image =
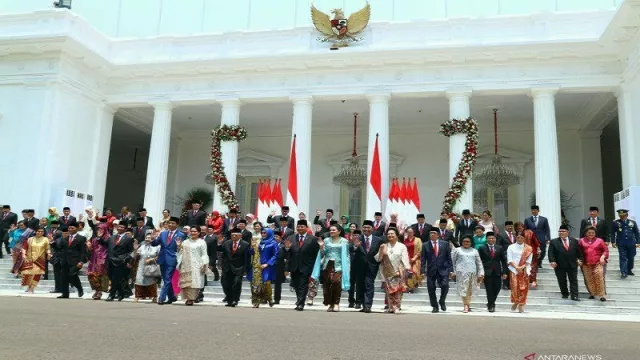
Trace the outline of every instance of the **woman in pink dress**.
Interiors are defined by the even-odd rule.
[[[590,294],[590,299],[598,298],[602,301],[606,301],[605,295],[606,295],[605,277],[606,271],[606,265],[608,261],[609,253],[608,247],[604,240],[596,237],[596,229],[590,226],[585,229],[585,236],[579,242],[584,254],[584,262],[582,266],[582,270],[586,287]]]
[[[91,240],[87,240],[87,250],[91,252],[91,256],[87,268],[87,274],[90,285],[94,293],[92,297],[95,300],[100,300],[103,292],[107,292],[109,288],[109,280],[107,274],[107,263],[108,243],[110,236],[107,223],[101,223],[95,228],[97,229],[94,236]]]

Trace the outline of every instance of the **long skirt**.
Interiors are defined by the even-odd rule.
[[[406,282],[406,286],[408,290],[412,290],[419,287],[420,286],[422,282],[421,267],[421,260],[419,259],[414,262],[414,263],[411,268],[413,274],[410,279],[409,277]]]
[[[310,301],[314,301],[313,300],[316,296],[318,291],[319,283],[318,281],[313,279],[314,278],[309,277],[309,282],[307,299]]]
[[[156,283],[146,286],[139,285],[135,285],[135,297],[138,298],[157,298],[157,293],[158,287]]]
[[[342,288],[342,272],[335,272],[335,265],[334,261],[329,261],[327,265],[323,274],[323,294],[324,298],[323,305],[328,306],[339,305],[341,296]]]
[[[390,310],[399,310],[401,306],[402,297],[403,297],[403,290],[396,285],[391,284],[387,282],[383,282],[382,287],[385,292],[385,304],[388,304]]]
[[[89,273],[87,276],[92,290],[97,291],[103,292],[107,292],[109,289],[109,279],[107,275],[108,274]]]
[[[18,246],[17,246],[13,248],[11,253],[13,261],[13,265],[11,271],[9,271],[13,274],[14,274],[18,275],[21,267],[22,267],[24,260],[24,258],[22,252],[22,248]]]
[[[252,295],[251,297],[253,305],[259,305],[265,302],[272,302],[272,292],[271,281],[265,281],[267,282],[262,282],[261,286],[254,286],[252,283]]]
[[[591,296],[600,298],[605,296],[606,294],[605,278],[606,270],[604,266],[600,264],[595,264],[591,265],[583,264],[582,266],[582,270],[586,287]]]
[[[185,288],[181,288],[182,295],[181,295],[183,300],[188,300],[195,301],[197,298],[199,294],[200,290],[199,288],[187,287]]]
[[[529,277],[525,271],[517,274],[510,272],[511,302],[515,304],[526,304],[527,297],[529,288]],[[532,268],[533,271],[533,265]]]
[[[21,286],[28,286],[28,289],[31,290],[35,288],[39,283],[41,276],[40,274],[24,274],[23,273],[22,278]]]
[[[461,296],[463,304],[468,306],[471,304],[473,292],[474,280],[476,279],[471,279],[471,280],[467,282],[465,292],[463,296]],[[459,282],[458,284],[459,286],[463,286],[463,282]]]
[[[534,253],[532,258],[531,269],[531,273],[529,276],[529,283],[537,282],[537,277],[538,267],[540,255],[535,253]]]

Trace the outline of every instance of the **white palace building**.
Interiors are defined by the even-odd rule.
[[[164,208],[180,211],[179,198],[193,187],[209,187],[211,130],[221,124],[244,125],[249,137],[243,142],[223,142],[223,162],[244,213],[255,207],[257,182],[263,178],[281,178],[286,187],[292,133],[297,139],[299,208],[312,216],[317,209],[331,208],[361,220],[366,208],[366,189],[349,190],[333,184],[332,178],[352,156],[353,112],[359,113],[358,152],[362,166],[371,166],[374,140],[379,134],[383,197],[387,196],[391,177],[418,178],[423,212],[434,221],[464,149],[464,134],[448,138],[439,133],[440,124],[452,118],[474,117],[480,126],[477,171],[493,159],[493,110],[499,108],[499,153],[522,177],[520,184],[503,191],[491,191],[471,182],[458,208],[491,209],[497,222],[528,216],[532,194],[554,230],[560,222],[560,191],[571,197],[565,213],[575,227],[590,205],[599,206],[609,220],[614,217],[613,193],[640,183],[640,0],[371,0],[371,22],[360,35],[363,40],[333,52],[312,24],[309,0],[73,0],[70,9],[54,8],[51,0],[0,0],[0,203],[11,204],[15,212],[32,207],[40,217],[50,205],[60,207],[67,188],[91,197],[94,207],[144,206],[156,218]],[[346,16],[364,7],[365,0],[315,0],[315,7],[327,13],[334,8],[343,8]]]

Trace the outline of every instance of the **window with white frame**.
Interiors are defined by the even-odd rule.
[[[361,224],[364,219],[365,205],[366,198],[365,193],[365,186],[357,188],[351,188],[344,186],[340,186],[340,205],[341,213],[336,215],[336,219],[346,214],[349,218],[351,223]]]

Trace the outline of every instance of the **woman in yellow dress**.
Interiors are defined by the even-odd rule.
[[[34,289],[38,284],[42,275],[45,273],[45,268],[47,265],[46,257],[50,256],[49,247],[49,239],[45,235],[45,231],[43,227],[38,228],[34,237],[30,237],[26,242],[25,240],[22,251],[23,258],[23,262],[20,268],[20,273],[22,276],[22,286],[27,286],[26,293],[34,293]]]

